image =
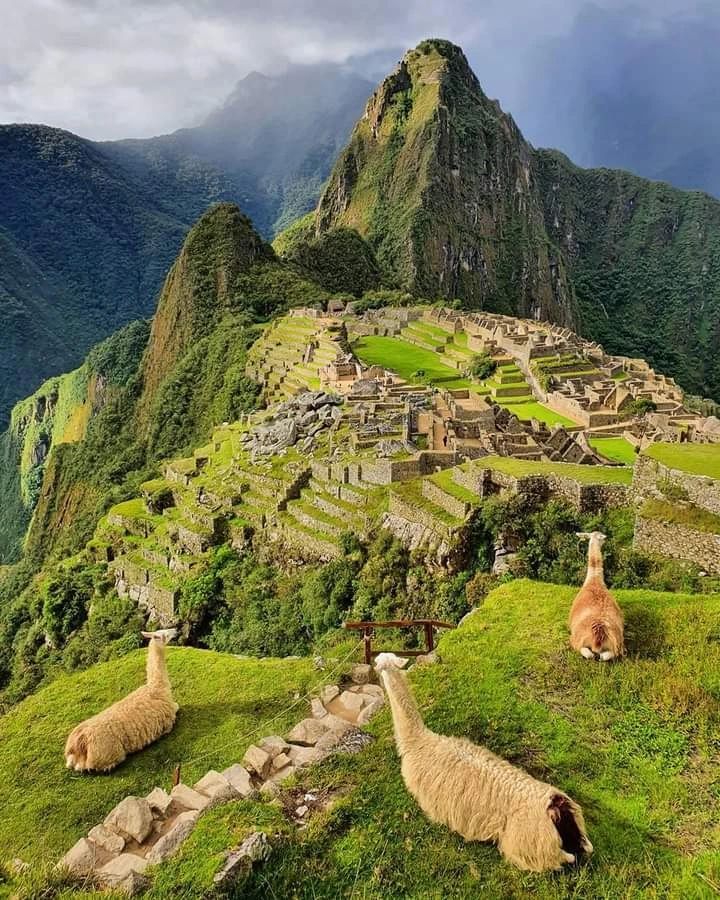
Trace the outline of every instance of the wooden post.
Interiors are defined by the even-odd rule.
[[[424,625],[425,637],[427,652],[432,652],[434,648],[434,635],[433,626],[431,622],[425,622]]]
[[[179,763],[175,768],[173,773],[172,786],[175,787],[180,783],[181,777],[181,766]]]
[[[365,663],[369,665],[372,663],[371,641],[372,633],[372,628],[366,628],[363,630],[364,652]]]

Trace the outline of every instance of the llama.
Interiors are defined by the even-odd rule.
[[[624,654],[624,624],[622,612],[605,585],[603,570],[602,545],[606,538],[603,533],[595,531],[590,533],[577,533],[578,538],[588,540],[588,566],[585,582],[575,598],[570,612],[569,621],[572,648],[578,651],[587,659],[598,658],[603,661],[609,661]]]
[[[541,782],[496,756],[492,752],[465,739],[434,734],[425,726],[404,674],[397,668],[398,658],[392,653],[381,653],[375,661],[390,702],[397,750],[401,758],[401,771],[407,788],[430,819],[446,826],[468,840],[494,841],[505,858],[519,868],[537,872],[558,869],[592,852],[580,806],[564,793],[551,785]]]
[[[177,633],[176,628],[152,632],[142,632],[143,637],[149,640],[146,670],[146,683],[119,701],[75,727],[67,739],[65,753],[67,767],[76,771],[109,771],[124,761],[128,754],[138,751],[172,730],[178,708],[173,699],[165,659],[165,646]]]

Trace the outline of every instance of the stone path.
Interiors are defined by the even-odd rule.
[[[172,856],[192,832],[204,810],[241,798],[258,797],[270,799],[280,794],[282,784],[298,770],[320,761],[344,745],[384,704],[383,690],[371,681],[373,674],[371,665],[359,664],[352,667],[349,683],[326,685],[311,702],[310,714],[295,725],[285,737],[269,735],[248,747],[241,761],[221,771],[211,770],[192,786],[180,783],[169,793],[157,786],[145,797],[126,797],[67,852],[58,864],[79,876],[91,876],[102,886],[134,894],[147,887],[146,869]],[[266,857],[270,848],[264,835],[229,851],[222,872],[229,873]],[[300,806],[296,818],[300,823],[305,814]]]

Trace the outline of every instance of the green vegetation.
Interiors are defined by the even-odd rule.
[[[640,511],[641,515],[647,518],[656,518],[668,523],[685,526],[692,529],[713,534],[720,534],[720,516],[711,513],[699,507],[687,504],[667,501],[652,498],[644,503]]]
[[[378,287],[380,283],[380,272],[372,248],[355,230],[348,228],[337,228],[315,237],[311,213],[287,230],[291,233],[279,235],[274,244],[284,261],[294,264],[310,278],[332,293],[343,293],[358,297],[367,291]]]
[[[482,353],[473,355],[469,368],[469,373],[474,377],[482,381],[492,376],[497,368],[497,362],[487,353]]]
[[[636,457],[636,453],[634,447],[622,437],[590,437],[590,443],[593,448],[602,454],[608,459],[630,466],[634,465]]]
[[[269,731],[282,733],[298,720],[297,710],[286,712],[297,691],[304,693],[324,677],[314,670],[310,659],[246,659],[189,648],[171,647],[168,651],[168,666],[175,698],[181,706],[174,732],[140,753],[132,756],[110,775],[77,775],[66,770],[63,753],[65,739],[74,726],[143,683],[146,652],[140,649],[112,662],[98,664],[85,672],[62,676],[0,718],[0,789],[3,794],[3,818],[0,824],[0,843],[4,858],[19,856],[31,863],[51,862],[102,819],[113,805],[128,794],[144,795],[157,785],[169,788],[173,767],[183,761],[183,779],[190,784],[211,768],[220,769],[239,761],[251,741],[269,732],[262,724],[282,712]]]
[[[620,590],[617,595],[626,617],[629,658],[612,667],[591,666],[568,648],[566,618],[576,588],[518,580],[493,592],[471,618],[440,641],[441,664],[413,671],[411,680],[428,725],[439,732],[465,736],[566,790],[582,804],[595,850],[588,863],[562,873],[525,874],[505,863],[490,844],[468,843],[426,819],[403,785],[387,709],[369,727],[378,740],[356,756],[337,756],[300,779],[301,789],[337,792],[331,808],[315,816],[307,830],[288,832],[280,811],[244,804],[209,813],[177,856],[160,874],[152,896],[202,897],[208,888],[222,847],[231,846],[254,821],[282,834],[272,859],[243,884],[243,897],[350,897],[359,887],[367,898],[445,896],[485,896],[505,900],[533,897],[556,900],[584,897],[710,898],[720,878],[716,792],[718,709],[715,697],[720,659],[717,631],[720,599]]]
[[[567,477],[584,484],[600,484],[605,483],[630,484],[632,480],[632,473],[628,468],[604,466],[590,466],[559,462],[547,462],[517,459],[509,457],[489,456],[468,465],[484,468],[492,468],[516,477],[538,474],[552,474]]]
[[[381,365],[396,373],[406,380],[413,381],[413,377],[418,370],[423,372],[424,383],[432,383],[447,389],[471,387],[472,381],[459,375],[458,370],[442,363],[439,355],[430,350],[426,350],[399,338],[374,336],[365,336],[356,341],[353,346],[353,350],[360,360],[368,365]]]
[[[703,475],[711,478],[720,479],[720,444],[656,443],[645,449],[644,454],[668,467],[696,475]]]
[[[575,426],[577,423],[565,416],[536,401],[530,401],[514,402],[512,398],[498,398],[497,402],[503,406],[523,420],[528,420],[533,418],[550,425],[558,424],[567,427]]]

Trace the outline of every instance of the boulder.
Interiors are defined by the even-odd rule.
[[[100,824],[93,827],[88,834],[88,839],[111,854],[120,854],[124,849],[126,841],[124,837],[119,834],[108,829],[104,825]]]
[[[121,801],[106,817],[103,824],[109,830],[117,833],[126,838],[131,838],[141,845],[151,831],[153,820],[152,810],[146,799],[132,796],[128,796]]]
[[[313,764],[322,760],[328,755],[328,751],[316,747],[302,746],[292,746],[288,752],[292,765],[298,768]]]
[[[200,815],[198,811],[193,810],[178,815],[173,824],[171,829],[156,842],[147,855],[146,860],[148,864],[157,864],[172,856],[191,833]]]
[[[171,794],[173,801],[187,809],[201,811],[207,808],[211,802],[210,798],[205,795],[182,783],[173,787]]]
[[[320,691],[320,698],[323,704],[327,705],[329,703],[340,694],[340,688],[336,685],[327,685]]]
[[[243,763],[248,770],[255,773],[262,779],[266,778],[271,769],[272,757],[265,750],[260,747],[252,744],[247,750],[243,758]]]
[[[319,698],[313,698],[311,702],[311,710],[313,718],[320,719],[324,717],[328,714],[326,709],[322,702]]]
[[[57,865],[61,868],[66,868],[75,874],[84,875],[93,872],[98,860],[98,847],[85,838],[81,838],[63,857]]]
[[[272,735],[262,739],[259,743],[259,746],[273,758],[278,755],[285,752],[288,748],[288,743],[281,737],[276,735]]]
[[[333,749],[340,741],[340,735],[334,731],[328,730],[317,742],[315,745],[315,749],[326,751]]]
[[[279,796],[280,792],[279,784],[277,779],[274,777],[262,784],[259,793],[263,799],[274,799]]]
[[[208,796],[211,800],[211,805],[218,805],[235,799],[239,796],[228,780],[220,773],[214,770],[210,770],[207,774],[194,785],[193,789]]]
[[[162,788],[156,787],[147,795],[146,799],[152,811],[162,816],[166,815],[169,807],[172,802],[172,797]]]
[[[381,709],[384,704],[384,698],[381,697],[374,700],[359,712],[356,720],[358,725],[362,725],[367,724],[374,715]]]
[[[272,849],[267,837],[263,832],[254,832],[245,839],[237,849],[229,851],[222,867],[213,878],[214,884],[224,892],[228,891],[233,882],[247,875],[255,863],[265,862],[270,856]]]
[[[322,719],[322,723],[331,731],[337,735],[342,735],[353,727],[351,723],[342,717],[329,713],[328,716]]]
[[[351,674],[351,680],[357,685],[362,685],[366,684],[371,680],[372,672],[372,666],[368,664],[357,664],[352,667]]]
[[[384,691],[379,685],[371,684],[366,684],[358,687],[358,692],[374,699],[378,697],[384,698]]]
[[[222,771],[223,777],[230,783],[238,795],[243,798],[247,798],[253,794],[254,790],[249,773],[246,768],[237,763]]]
[[[290,758],[286,753],[282,753],[277,756],[273,758],[272,766],[274,771],[278,771],[282,769],[286,766],[290,764]]]
[[[293,775],[294,775],[296,768],[290,761],[288,764],[271,775],[269,780],[276,784],[281,784]],[[290,759],[289,755],[287,759]]]
[[[108,887],[120,890],[130,895],[136,894],[147,886],[147,880],[142,877],[143,873],[149,864],[147,860],[143,858],[130,853],[124,853],[107,862],[97,873],[102,883]]]
[[[365,704],[366,699],[363,695],[349,691],[343,691],[335,701],[336,707],[341,711],[351,716],[356,717]]]
[[[314,746],[319,738],[328,730],[322,720],[311,718],[306,718],[297,724],[288,734],[288,741],[293,744],[298,744],[306,746]]]

